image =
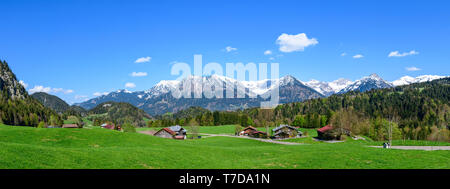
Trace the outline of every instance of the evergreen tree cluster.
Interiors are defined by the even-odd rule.
[[[51,124],[60,125],[64,124],[61,118],[57,113],[50,109],[43,106],[41,103],[29,96],[24,87],[20,83],[19,85],[16,77],[11,70],[8,65],[6,61],[0,61],[0,73],[2,77],[0,79],[0,123],[9,125],[26,126],[32,126],[37,127],[40,122],[44,122],[48,125]]]
[[[94,125],[98,126],[106,122],[122,125],[126,123],[131,124],[135,126],[142,127],[146,125],[144,118],[150,119],[151,117],[146,113],[142,110],[128,103],[118,102],[107,102],[100,104],[93,109],[89,111],[90,116],[94,114],[98,116],[89,117],[93,121]]]
[[[211,112],[205,109],[196,108],[197,113],[168,114],[158,117],[147,124],[149,126],[156,126],[185,125],[192,120],[201,125],[215,125],[238,124],[244,126],[252,125],[258,127],[275,126],[281,124],[286,124],[306,128],[318,128],[330,124],[336,127],[341,127],[349,130],[356,134],[365,135],[377,140],[386,140],[386,130],[388,123],[395,124],[392,137],[405,139],[426,140],[449,140],[450,136],[449,130],[450,126],[450,77],[429,82],[419,83],[391,88],[379,89],[362,92],[354,91],[343,94],[337,94],[329,97],[313,99],[302,102],[291,103],[280,105],[273,109],[266,109],[254,108],[232,112],[222,111]]]

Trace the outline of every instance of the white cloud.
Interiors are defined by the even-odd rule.
[[[272,53],[273,52],[269,50],[265,50],[267,51],[264,51],[264,55],[271,55]]]
[[[75,95],[74,99],[75,97],[75,100],[80,101],[85,101],[89,100],[88,96],[84,95]]]
[[[104,93],[98,92],[93,93],[94,96],[99,96],[106,95],[109,93],[107,92],[102,92]]]
[[[354,55],[353,58],[356,59],[363,58],[364,56],[360,54],[356,54],[358,55]]]
[[[40,86],[42,85],[36,85],[38,86],[34,86],[34,88],[27,90],[31,93],[41,92],[50,93],[60,93],[69,94],[75,92],[71,89],[55,88]]]
[[[143,77],[148,75],[147,72],[132,72],[131,75],[133,77]]]
[[[408,71],[418,71],[422,69],[412,66],[414,67],[406,67],[405,69]]]
[[[125,84],[125,87],[128,88],[134,88],[137,86],[133,83],[129,82]]]
[[[55,93],[57,93],[61,92],[65,94],[69,94],[75,92],[73,90],[69,89],[65,90],[67,89],[58,88],[54,88],[51,90]]]
[[[25,88],[29,87],[28,86],[28,84],[21,80],[18,82]]]
[[[139,58],[134,62],[136,63],[141,63],[150,62],[151,58],[152,57],[146,56],[148,57],[143,57]]]
[[[318,43],[317,39],[313,38],[309,39],[306,35],[305,33],[300,33],[296,35],[290,35],[288,34],[284,33],[280,35],[276,41],[277,44],[280,45],[279,50],[282,52],[286,52],[286,53],[290,52],[299,51],[304,51],[304,48],[309,46],[318,44]]]
[[[234,48],[230,46],[227,46],[225,49],[227,52],[236,51],[237,49],[238,48]]]
[[[347,54],[346,53],[342,53],[341,56],[346,56]]]
[[[409,52],[399,53],[399,51],[394,51],[389,53],[388,57],[401,57],[413,55],[419,54],[420,53],[414,50],[412,50]]]
[[[31,93],[42,92],[49,93],[51,92],[51,88],[50,87],[46,87],[42,86],[38,85],[40,86],[34,86],[34,88],[30,89],[29,92]]]

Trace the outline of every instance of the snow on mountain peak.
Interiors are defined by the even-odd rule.
[[[149,90],[141,92],[136,92],[139,99],[143,98],[148,99],[163,94],[168,93],[173,89],[179,87],[186,82],[199,83],[208,83],[212,85],[224,84],[224,87],[229,87],[244,88],[248,89],[248,92],[259,95],[266,93],[274,88],[289,85],[294,85],[297,81],[315,90],[323,95],[328,96],[337,93],[342,93],[354,90],[364,91],[376,88],[384,88],[409,84],[414,83],[430,81],[446,77],[447,76],[427,75],[423,75],[416,77],[404,76],[397,80],[390,82],[386,81],[376,74],[375,73],[368,76],[362,77],[361,79],[354,81],[342,78],[329,82],[320,81],[315,79],[305,82],[300,81],[290,75],[285,76],[277,79],[268,79],[253,81],[242,81],[220,75],[214,74],[206,77],[190,75],[182,80],[162,80]],[[117,90],[117,93],[133,93],[125,89]],[[195,90],[200,89],[202,85],[197,85]]]
[[[353,82],[347,79],[341,78],[340,78],[336,80],[329,83],[328,83],[331,88],[332,88],[334,93],[337,93],[338,92],[349,85],[351,85]]]
[[[116,91],[118,93],[132,93],[132,92],[126,89],[121,89]]]
[[[423,75],[415,77],[408,76],[404,76],[399,79],[392,82],[392,83],[394,86],[409,85],[407,84],[417,83],[426,82],[430,81],[447,77],[447,76],[429,75]]]
[[[304,82],[305,85],[314,89],[318,92],[326,96],[328,96],[330,95],[338,92],[347,86],[353,83],[352,81],[342,78],[341,78],[331,82],[326,82],[320,81],[313,79],[307,82]]]
[[[356,81],[339,91],[339,93],[344,93],[350,91],[355,91],[355,90],[363,92],[368,90],[382,88],[388,88],[393,86],[392,84],[386,81],[380,77],[376,74],[371,74],[371,75],[364,77]]]
[[[365,79],[379,80],[384,80],[375,73],[373,73],[367,77],[362,78]]]

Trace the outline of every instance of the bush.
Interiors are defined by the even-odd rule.
[[[240,133],[242,129],[241,125],[235,125],[235,135],[239,135],[239,133]]]
[[[44,122],[40,122],[37,127],[38,128],[46,128],[45,123]]]
[[[136,128],[132,125],[128,123],[126,123],[122,126],[122,130],[125,132],[130,132],[134,133],[136,132]]]

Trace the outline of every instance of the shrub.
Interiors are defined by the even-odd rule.
[[[122,130],[125,132],[130,132],[134,133],[136,132],[136,128],[132,125],[128,123],[126,123],[122,126]]]
[[[306,132],[303,132],[303,136],[308,136],[309,135],[308,131],[304,131]]]
[[[242,129],[241,125],[235,125],[235,135],[239,135],[239,133],[240,133]]]
[[[40,122],[37,127],[38,128],[46,128],[45,123],[44,122]]]

